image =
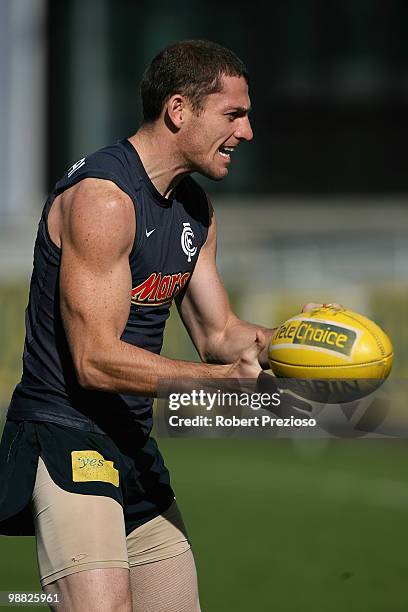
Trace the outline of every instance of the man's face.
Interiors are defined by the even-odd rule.
[[[220,180],[226,176],[231,159],[237,146],[243,141],[252,140],[253,134],[248,115],[250,108],[250,102],[246,80],[242,77],[233,77],[223,76],[222,81],[222,88],[220,92],[208,95],[203,102],[203,109],[198,113],[191,112],[183,133],[182,147],[185,158],[191,169],[213,180]]]

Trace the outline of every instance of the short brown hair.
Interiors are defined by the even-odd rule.
[[[230,50],[214,42],[203,40],[187,40],[178,42],[165,48],[154,58],[144,74],[141,84],[141,92],[144,122],[151,122],[157,120],[161,113],[165,103],[175,92],[187,96],[195,112],[202,108],[202,101],[207,95],[221,91],[221,76],[232,76],[243,77],[248,83],[248,74],[244,63]]]

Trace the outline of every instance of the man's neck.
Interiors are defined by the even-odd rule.
[[[163,135],[160,128],[151,127],[142,125],[136,133],[128,139],[135,148],[150,179],[161,195],[168,198],[179,182],[190,172],[182,161],[174,144],[167,134]]]

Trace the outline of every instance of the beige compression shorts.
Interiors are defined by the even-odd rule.
[[[90,569],[118,567],[125,568],[150,563],[177,556],[190,548],[185,526],[175,501],[167,511],[136,528],[126,537],[122,506],[114,499],[99,495],[86,495],[68,492],[57,486],[51,478],[43,461],[40,456],[32,501],[37,541],[37,551],[41,582],[44,586],[73,573]]]

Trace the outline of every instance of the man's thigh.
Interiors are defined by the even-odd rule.
[[[130,578],[134,612],[200,612],[196,570],[194,559],[182,517],[175,501],[168,510],[132,531],[127,538],[127,544],[130,569]]]
[[[200,612],[200,607],[195,563],[191,549],[176,556],[162,560],[131,567],[130,572],[130,578],[133,606],[133,612]]]
[[[120,504],[112,498],[98,495],[83,495],[65,491],[52,480],[43,461],[40,456],[32,502],[37,542],[37,551],[41,582],[44,586],[66,576],[87,570],[110,568],[120,568],[129,570],[123,510]]]
[[[133,530],[127,537],[126,541],[130,568],[131,567],[159,561],[179,555],[190,549],[190,545],[186,528],[176,502],[174,500],[170,507],[164,512]]]
[[[44,462],[40,456],[32,501],[37,540],[37,551],[41,582],[46,592],[60,592],[64,601],[62,610],[130,610],[129,565],[132,566],[132,594],[137,603],[134,609],[155,612],[164,609],[181,612],[186,604],[188,612],[199,611],[196,571],[185,527],[180,513],[175,502],[165,512],[135,529],[126,537],[123,509],[118,502],[109,497],[93,495],[83,495],[65,491],[52,480]],[[173,607],[162,608],[166,602]]]

